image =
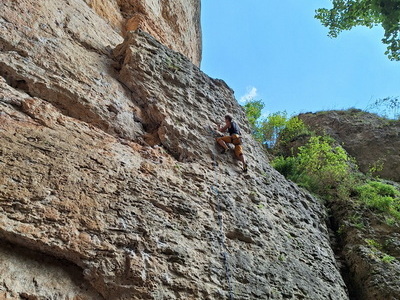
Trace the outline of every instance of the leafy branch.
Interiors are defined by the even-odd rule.
[[[384,35],[382,42],[387,45],[387,50],[385,53],[390,60],[400,60],[400,0],[332,0],[333,7],[331,9],[321,8],[316,10],[315,18],[321,21],[322,24],[329,29],[328,36],[335,38],[343,31],[352,29],[357,26],[364,26],[371,28],[380,24],[384,30]]]

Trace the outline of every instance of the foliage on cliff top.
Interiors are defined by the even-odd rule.
[[[252,127],[252,132],[255,139],[263,144],[268,149],[272,149],[277,143],[279,138],[279,143],[286,143],[295,137],[301,134],[308,134],[309,132],[304,123],[297,117],[288,117],[287,112],[278,112],[269,114],[266,118],[261,119],[261,112],[264,107],[264,103],[260,100],[252,100],[247,102],[244,106],[247,118]]]
[[[258,141],[264,144],[270,150],[279,147],[281,143],[286,145],[300,135],[308,135],[308,141],[296,150],[292,149],[291,155],[275,157],[272,161],[273,167],[286,177],[322,198],[336,197],[345,200],[353,197],[370,208],[390,215],[400,221],[400,192],[395,187],[381,182],[377,179],[366,180],[367,176],[372,174],[363,175],[358,172],[358,168],[354,159],[348,155],[346,151],[329,136],[319,136],[308,130],[305,124],[298,117],[287,118],[286,113],[275,113],[260,121],[262,106],[259,101],[247,102],[245,109],[248,116],[252,117],[253,133]],[[351,110],[350,113],[358,113],[358,111]]]

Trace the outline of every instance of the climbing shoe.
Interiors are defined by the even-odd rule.
[[[244,164],[243,167],[243,172],[247,172],[248,171],[248,167],[247,164]]]
[[[230,150],[228,149],[223,149],[221,152],[221,154],[224,154],[228,152]]]

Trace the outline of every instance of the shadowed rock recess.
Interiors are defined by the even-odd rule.
[[[251,138],[244,112],[234,99],[233,91],[222,81],[210,78],[184,56],[167,48],[144,31],[128,32],[124,41],[117,32],[82,1],[6,1],[0,3],[0,242],[0,297],[7,299],[333,299],[348,299],[346,288],[337,268],[325,224],[325,213],[318,201],[273,170],[260,146]],[[232,113],[243,127],[246,153],[250,163],[250,173],[244,176],[232,155],[221,155],[207,126],[222,119],[226,113]]]

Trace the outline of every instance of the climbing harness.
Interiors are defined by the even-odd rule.
[[[238,134],[234,134],[231,136],[232,140],[232,144],[235,145],[242,145],[242,137]]]
[[[225,137],[223,137],[224,139],[223,140],[228,143],[232,143],[235,147],[235,154],[237,157],[243,154],[241,149],[237,149],[243,142],[241,135],[237,134],[232,134],[229,141],[225,140]],[[207,126],[207,125],[203,127],[210,133],[211,137],[212,135],[215,139],[217,137],[221,137],[220,135],[218,136],[211,126]],[[248,166],[247,163],[243,162],[243,171],[245,174],[248,170]],[[221,150],[221,154],[224,154],[229,151],[229,148]],[[240,154],[237,153],[238,150]],[[214,160],[216,159],[214,158],[213,158]]]

